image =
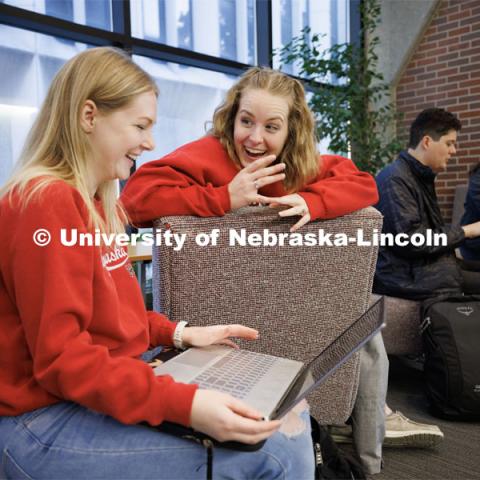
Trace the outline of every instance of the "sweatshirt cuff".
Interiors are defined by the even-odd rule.
[[[191,410],[194,396],[199,385],[194,384],[176,383],[176,382],[170,385],[166,393],[164,415],[164,420],[180,424],[189,427],[191,423]]]
[[[150,345],[155,346],[161,345],[168,346],[173,346],[173,335],[177,324],[169,320],[168,318],[161,314],[153,311],[148,311],[147,313],[149,322],[150,332]]]
[[[228,184],[227,184],[220,187],[216,187],[216,189],[220,203],[220,205],[224,212],[225,213],[229,212],[231,210],[230,195],[228,189]]]
[[[327,213],[325,207],[318,194],[314,193],[306,192],[297,192],[306,201],[310,214],[311,220],[324,219],[328,218]]]

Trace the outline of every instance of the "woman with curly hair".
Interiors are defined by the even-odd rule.
[[[304,89],[301,83],[285,74],[268,68],[255,67],[248,70],[228,92],[224,101],[216,110],[213,117],[213,127],[205,137],[181,147],[161,159],[147,163],[133,175],[123,192],[121,199],[133,223],[138,226],[149,226],[154,219],[166,215],[221,216],[228,212],[247,205],[260,203],[286,207],[278,215],[300,217],[291,230],[296,230],[311,220],[334,218],[376,203],[378,199],[375,182],[368,173],[360,172],[350,160],[337,155],[318,155],[314,118],[306,102]]]

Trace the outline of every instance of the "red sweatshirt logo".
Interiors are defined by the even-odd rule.
[[[117,269],[121,267],[127,263],[128,259],[128,254],[126,248],[122,247],[116,247],[108,250],[106,253],[102,254],[102,263],[104,267],[109,271]]]

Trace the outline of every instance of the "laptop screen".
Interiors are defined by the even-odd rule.
[[[276,409],[270,417],[270,419],[280,418],[292,408],[311,391],[323,382],[381,329],[384,316],[384,299],[382,296],[362,315],[303,369]]]

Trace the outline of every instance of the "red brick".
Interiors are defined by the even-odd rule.
[[[447,16],[448,18],[448,15],[453,14],[459,11],[459,4],[456,2],[454,2],[444,6],[442,5],[441,9],[439,13],[443,16]]]
[[[473,55],[480,54],[480,47],[476,47],[478,48],[473,48],[465,49],[462,53],[467,56]],[[479,27],[480,29],[480,24]]]
[[[461,74],[450,76],[448,77],[448,81],[455,82],[460,82],[461,86],[464,87],[466,86],[464,82],[469,81],[469,76],[467,73],[463,73]]]
[[[455,173],[442,173],[442,179],[448,180],[451,179],[457,179],[457,174]]]
[[[438,41],[438,45],[439,47],[446,46],[451,48],[460,43],[461,40],[460,37],[453,37],[455,38],[447,37],[449,38]],[[447,34],[447,32],[443,32],[446,34]]]
[[[459,73],[459,69],[457,68],[450,68],[446,69],[437,69],[437,75],[440,76],[446,76],[446,77],[458,74]]]
[[[442,24],[437,27],[437,31],[440,32],[442,32],[447,31],[447,32],[450,37],[450,32],[453,30],[457,29],[459,25],[459,22],[457,21],[453,21],[455,22],[449,22]]]
[[[433,53],[438,47],[438,45],[436,41],[431,41],[430,38],[424,37],[424,39],[420,45],[421,52],[425,52],[429,55]]]
[[[435,41],[442,40],[446,38],[447,38],[447,32],[443,32],[439,33],[436,33],[429,36],[429,40],[431,41]]]
[[[454,60],[458,58],[459,54],[459,52],[453,52],[443,55],[439,55],[437,58],[438,61],[445,61]],[[446,49],[442,49],[445,50],[446,52]]]
[[[451,37],[458,36],[462,36],[462,39],[467,39],[466,34],[470,33],[471,29],[470,25],[469,25],[458,28],[448,30],[448,36]]]
[[[448,165],[448,167],[447,167],[449,172],[464,172],[468,170],[465,166],[461,165]]]
[[[449,48],[448,46],[448,51],[451,52],[457,51],[462,55],[463,55],[465,50],[467,50],[471,48],[471,42],[469,41],[458,41],[450,46]]]
[[[441,85],[447,82],[448,78],[449,77],[437,75],[438,78],[437,78],[433,80],[429,81],[429,85],[433,86],[440,85]]]
[[[468,57],[464,56],[463,56],[458,59],[453,61],[448,62],[448,66],[451,67],[455,67],[467,64],[467,66],[470,62],[470,60]]]
[[[470,16],[460,21],[460,26],[466,25],[467,24],[474,25],[480,23],[480,15],[470,15]],[[472,27],[475,28],[477,27]]]
[[[465,104],[460,104],[455,106],[455,109],[457,113],[458,113],[471,110],[470,105],[467,103],[463,103]]]
[[[425,57],[427,58],[418,59],[417,63],[416,61],[416,66],[419,66],[432,65],[438,62],[438,60],[434,57]]]
[[[441,94],[433,94],[426,97],[425,100],[428,102],[432,102],[441,101],[445,99],[445,94],[443,93]],[[414,102],[409,102],[412,103]]]
[[[428,80],[428,84],[431,85],[431,80],[433,80],[435,78],[436,74],[436,72],[429,72],[421,75],[417,75],[416,79],[420,81],[427,80]]]
[[[444,85],[437,87],[437,92],[441,93],[442,92],[449,92],[458,88],[458,83],[454,82],[449,82],[445,85]]]
[[[415,76],[419,74],[421,74],[425,72],[425,68],[424,67],[420,67],[418,68],[410,69],[408,72],[409,75]]]
[[[480,31],[476,29],[476,30],[470,33],[466,34],[462,36],[462,40],[466,41],[467,40],[479,40],[480,38]]]
[[[462,82],[462,86],[466,87],[473,86],[477,86],[479,84],[478,80],[467,80],[469,81],[464,81]]]
[[[475,148],[478,146],[478,142],[472,141],[466,141],[461,144],[462,149]]]
[[[435,93],[435,88],[433,88],[428,86],[425,88],[423,88],[415,91],[415,95],[418,97],[424,97],[427,95],[429,95]]]
[[[464,9],[466,10],[478,7],[480,5],[478,1],[479,0],[454,0],[457,2],[461,5],[462,9]]]
[[[469,65],[461,66],[459,69],[460,72],[470,72],[479,71],[480,69],[480,65],[476,64],[470,65],[472,64],[467,64]]]
[[[405,99],[414,96],[416,96],[416,94],[415,90],[411,89],[409,90],[407,90],[400,93],[397,92],[397,97],[401,99]]]

